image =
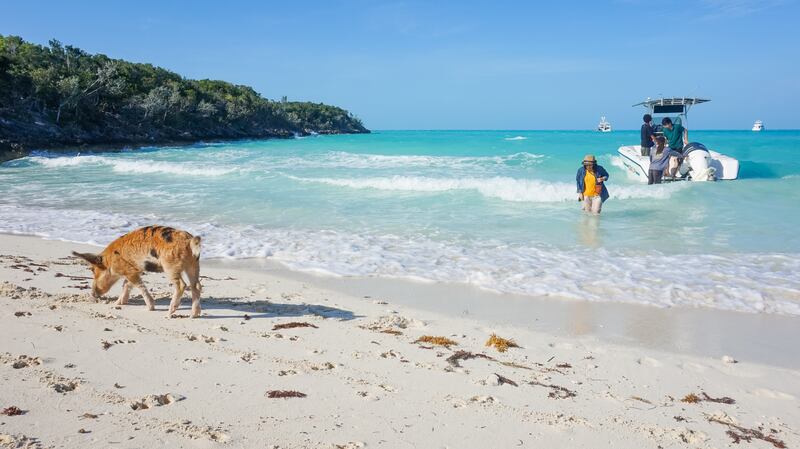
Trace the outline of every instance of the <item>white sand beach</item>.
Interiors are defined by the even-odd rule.
[[[381,284],[292,274],[239,264],[203,262],[203,317],[189,320],[189,301],[185,297],[178,319],[165,317],[170,288],[162,274],[150,274],[144,279],[158,301],[156,313],[147,311],[137,291],[128,306],[114,306],[113,300],[94,302],[88,293],[90,270],[70,255],[70,250],[98,250],[90,246],[23,236],[1,235],[0,240],[0,410],[0,447],[351,448],[491,448],[526,447],[649,448],[800,447],[800,365],[791,349],[800,334],[797,317],[732,312],[708,314],[703,310],[620,305],[544,306],[527,320],[523,313],[492,314],[484,300],[446,307],[421,308],[413,290],[388,281]],[[503,352],[484,345],[493,333],[520,345]],[[465,289],[432,285],[429,294],[469,296]],[[445,337],[456,343],[447,347],[417,340],[424,336]],[[586,319],[552,319],[578,310],[591,315]],[[299,392],[303,397],[270,398],[273,391]],[[687,334],[680,330],[708,326],[715,331]],[[619,332],[638,313],[637,328]],[[289,323],[303,323],[301,327],[275,329]],[[609,309],[618,320],[600,318]],[[591,322],[588,331],[572,324]],[[684,324],[664,325],[668,317]],[[760,347],[769,357],[756,357]]]

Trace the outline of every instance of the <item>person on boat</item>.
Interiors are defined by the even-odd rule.
[[[608,199],[609,194],[604,182],[608,180],[609,174],[602,166],[598,165],[594,155],[589,154],[584,157],[581,167],[578,170],[576,176],[576,183],[578,196],[578,200],[583,202],[583,210],[596,215],[600,214],[603,202]]]
[[[641,156],[649,156],[652,148],[654,144],[653,141],[653,137],[652,116],[649,114],[645,114],[643,117],[643,124],[641,127],[640,136],[641,134]]]
[[[674,154],[670,156],[668,171],[670,177],[674,178],[682,160],[682,151],[684,146],[688,144],[688,130],[682,126],[680,117],[676,117],[675,123],[668,117],[662,118],[662,131],[664,136],[667,140],[669,148]]]
[[[666,138],[663,136],[655,136],[656,148],[650,155],[650,164],[648,174],[648,185],[657,184],[661,184],[663,175],[668,166],[671,157],[673,153],[670,149],[666,148]]]

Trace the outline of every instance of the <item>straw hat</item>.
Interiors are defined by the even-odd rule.
[[[595,156],[591,154],[588,154],[584,157],[583,162],[596,162]]]

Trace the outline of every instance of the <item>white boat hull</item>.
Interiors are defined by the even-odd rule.
[[[694,181],[725,180],[733,180],[738,178],[739,170],[739,161],[733,158],[714,151],[692,151],[687,157],[691,170],[689,174],[690,179]],[[637,179],[647,183],[650,160],[648,156],[641,156],[640,145],[622,146],[618,150],[624,165]]]

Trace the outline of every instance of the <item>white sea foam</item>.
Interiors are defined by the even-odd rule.
[[[440,156],[418,155],[386,155],[333,151],[318,155],[310,155],[302,157],[274,157],[260,162],[271,168],[342,168],[365,169],[418,168],[435,168],[464,169],[484,167],[489,168],[506,165],[510,166],[529,167],[541,162],[546,156],[525,152],[521,152],[503,156]]]
[[[468,283],[482,288],[511,293],[645,304],[666,307],[679,305],[708,307],[749,312],[778,313],[800,315],[800,261],[798,254],[769,254],[737,253],[722,255],[663,254],[655,251],[647,251],[634,254],[603,249],[562,249],[529,245],[509,245],[491,241],[467,241],[456,243],[434,240],[426,237],[295,229],[270,229],[251,226],[230,226],[172,221],[156,216],[135,217],[124,214],[28,207],[0,204],[0,232],[37,235],[49,238],[92,243],[104,245],[120,235],[138,227],[155,223],[169,224],[203,236],[203,257],[224,257],[235,258],[268,257],[295,269],[349,276],[377,276]],[[585,259],[604,261],[592,266],[592,276],[585,276]]]
[[[554,202],[575,201],[576,184],[561,182],[548,182],[532,179],[518,179],[507,177],[477,178],[441,178],[410,176],[375,177],[359,178],[308,178],[289,176],[289,178],[302,182],[319,183],[342,187],[391,191],[420,192],[440,192],[464,190],[476,191],[487,197],[516,202]],[[632,199],[647,198],[662,199],[669,198],[673,192],[686,187],[678,184],[653,186],[621,185],[610,188],[612,198],[621,199]]]
[[[507,141],[512,141],[527,140],[527,137],[521,136],[516,136],[514,137],[510,137],[503,139]]]
[[[188,163],[170,162],[141,159],[130,159],[89,155],[53,157],[33,156],[26,159],[30,161],[49,168],[75,167],[93,165],[110,167],[114,172],[121,173],[144,174],[156,173],[192,176],[220,176],[238,171],[238,168],[220,168],[203,166],[196,163]]]

